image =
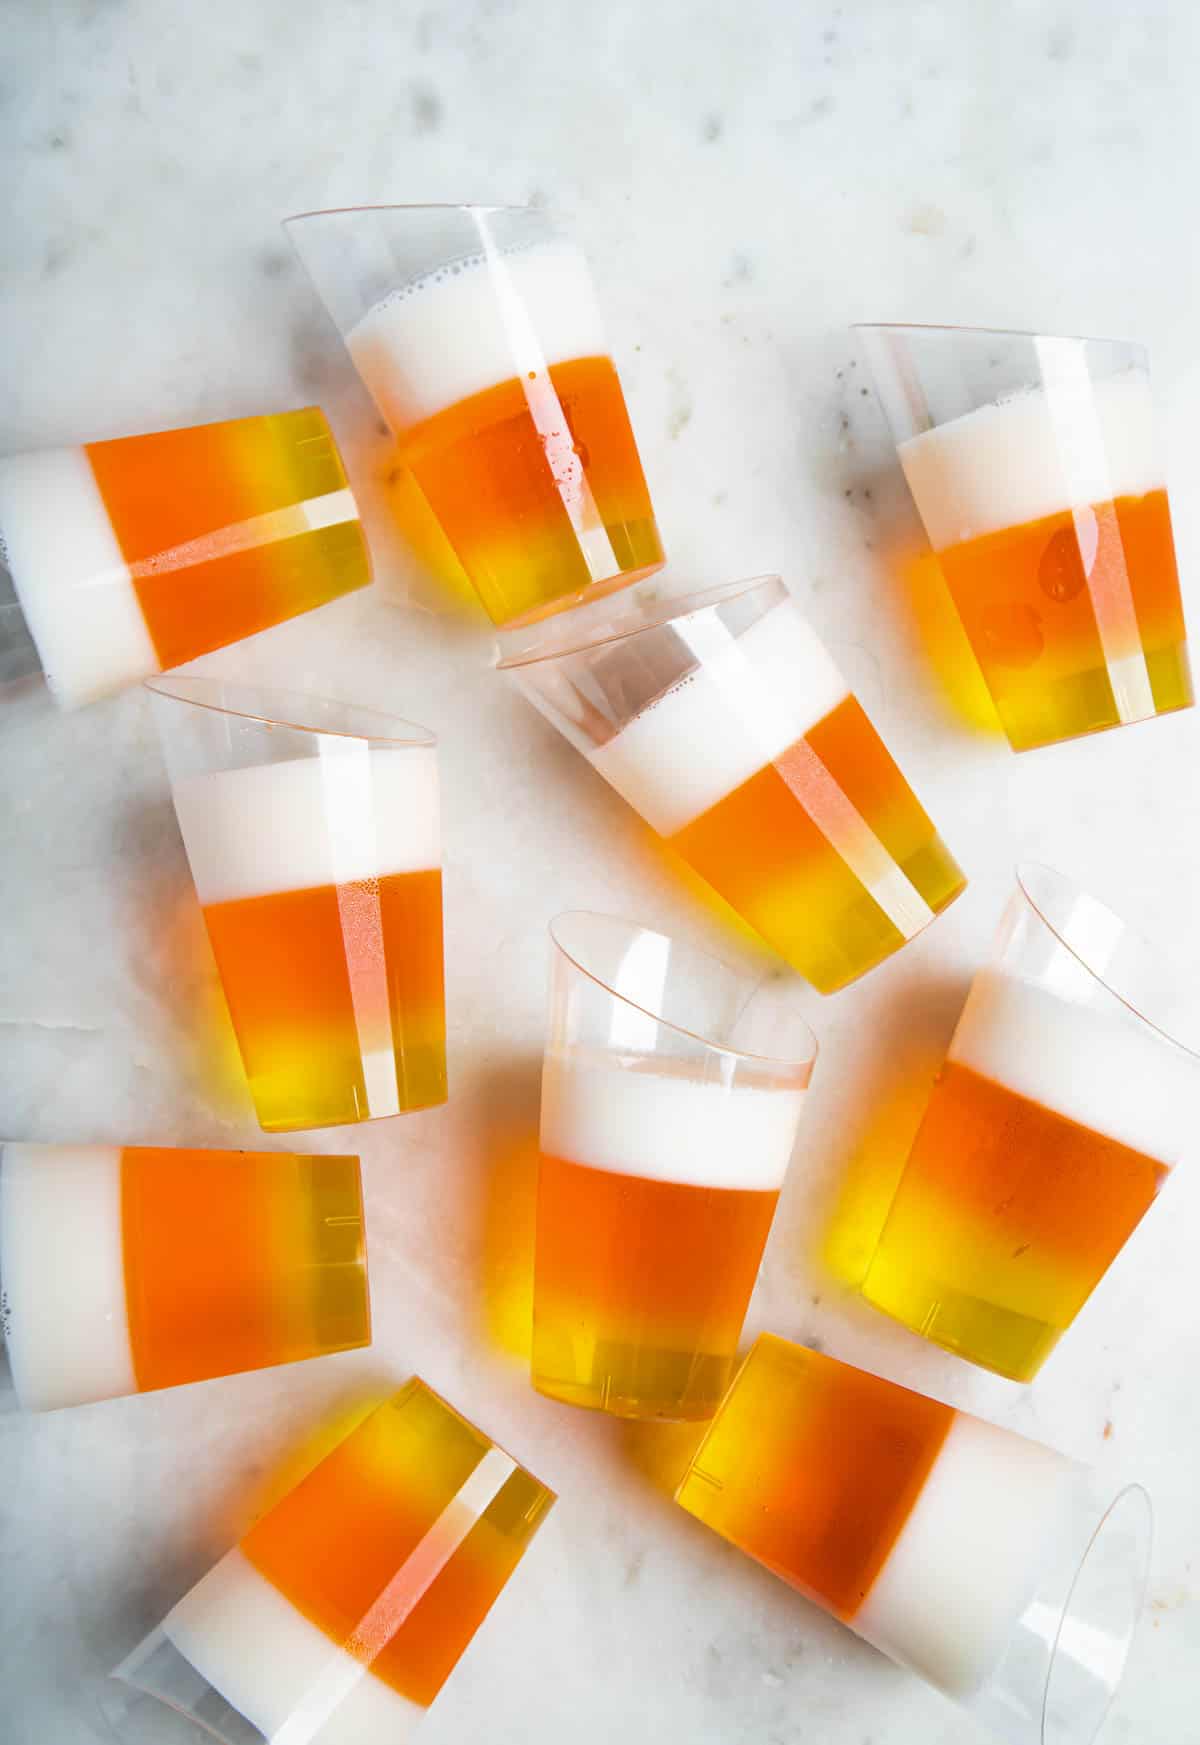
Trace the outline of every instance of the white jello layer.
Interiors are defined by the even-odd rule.
[[[1170,1166],[1179,1160],[1200,1111],[1200,1066],[1186,1053],[1166,1042],[1098,987],[1092,1004],[1065,998],[1044,987],[988,966],[977,972],[948,1052],[948,1058],[1063,1116]]]
[[[377,749],[331,735],[319,739],[320,755],[183,778],[173,788],[176,811],[200,902],[206,904],[421,871],[440,866],[439,796],[436,748]]]
[[[602,324],[588,265],[579,248],[557,241],[487,259],[481,255],[458,262],[392,293],[370,310],[348,334],[346,342],[356,368],[393,429],[399,433],[462,400],[505,381],[572,359],[606,354]]]
[[[1084,372],[1051,373],[1052,386],[1029,390],[982,407],[898,444],[899,459],[934,550],[1064,511],[1160,489],[1165,481],[1155,448],[1153,408],[1148,377],[1140,371],[1093,383]]]
[[[276,1745],[382,1745],[386,1741],[403,1741],[424,1710],[383,1682],[313,1625],[234,1547],[175,1606],[161,1625],[163,1634],[228,1703]]]
[[[622,1065],[617,1057],[600,1049],[547,1050],[542,1076],[541,1145],[543,1153],[593,1168],[645,1179],[715,1189],[777,1191],[782,1185],[791,1155],[805,1093],[802,1089],[742,1084],[728,1086],[700,1077],[691,1063],[645,1060]]]
[[[605,744],[587,753],[592,764],[662,837],[675,834],[779,756],[847,697],[849,688],[813,630],[793,604],[786,600],[768,612],[741,636],[734,639],[711,609],[673,627],[688,639],[700,664],[680,683],[650,705]]]
[[[24,615],[55,698],[66,708],[82,705],[161,670],[133,585],[84,448],[78,447],[16,455],[0,461],[0,536]]]
[[[965,1699],[978,1689],[999,1660],[1011,1630],[1034,1595],[1041,1575],[1054,1555],[1078,1469],[1054,1451],[966,1415],[958,1413],[908,1519],[852,1624],[871,1643],[956,1699]]]
[[[0,1286],[3,1292],[4,1336],[18,1400],[26,1411],[44,1411],[137,1392],[127,1314],[122,1240],[120,1147],[79,1147],[8,1143],[0,1153]]]

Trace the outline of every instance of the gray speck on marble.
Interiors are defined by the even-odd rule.
[[[250,79],[260,76],[263,69],[263,58],[260,54],[253,52],[240,52],[236,58],[238,67],[242,73]]]
[[[435,15],[431,12],[426,12],[419,15],[415,25],[414,36],[415,45],[419,53],[428,53],[433,44],[436,20]]]
[[[51,241],[47,246],[43,257],[42,276],[46,278],[53,278],[69,263],[75,252],[74,245],[62,238]]]
[[[413,128],[418,135],[436,132],[440,126],[444,111],[443,101],[437,91],[430,85],[416,82],[411,89],[410,97]]]
[[[826,92],[810,101],[806,108],[782,121],[779,125],[784,132],[791,132],[807,128],[821,121],[833,113],[836,108],[836,101],[831,92]]]
[[[668,440],[673,441],[677,440],[692,419],[694,409],[690,394],[680,373],[673,368],[668,371],[668,379],[672,392],[672,403],[668,411],[666,422],[666,432]]]
[[[628,1589],[636,1585],[640,1578],[645,1560],[645,1548],[639,1548],[630,1558],[626,1565],[623,1577],[623,1586]]]
[[[1048,37],[1046,53],[1048,58],[1054,62],[1063,63],[1070,59],[1074,49],[1074,34],[1071,26],[1065,23],[1059,23],[1053,27]]]
[[[263,251],[259,258],[259,268],[264,277],[274,280],[281,277],[293,270],[295,263],[290,253],[281,249],[270,248]]]
[[[705,116],[701,124],[700,135],[702,141],[707,144],[712,144],[720,139],[724,131],[724,119],[719,113],[713,112]]]
[[[741,250],[735,250],[731,255],[728,269],[722,281],[723,286],[727,287],[752,280],[755,272],[752,258]]]

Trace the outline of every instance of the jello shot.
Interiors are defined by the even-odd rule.
[[[704,591],[613,606],[613,613],[576,626],[574,619],[557,619],[537,644],[500,662],[500,670],[649,824],[774,950],[822,993],[834,992],[868,972],[921,933],[965,889],[965,877],[845,678],[778,576],[767,575]]]
[[[4,1349],[18,1406],[30,1411],[52,1410],[310,1358],[371,1343],[360,1164],[356,1156],[93,1145],[7,1143],[0,1147],[0,1304]]]
[[[1011,745],[1020,751],[1179,710],[1194,700],[1163,463],[1159,453],[1146,352],[1126,342],[974,329],[884,325],[858,329],[915,503]]]
[[[149,682],[181,832],[260,1125],[268,1132],[312,1128],[386,1117],[442,1103],[447,1098],[439,793],[436,739],[423,728],[391,716],[321,698],[208,679],[173,676]]]
[[[0,599],[0,679],[28,676],[41,669],[58,703],[77,707],[317,607],[370,582],[370,562],[359,515],[333,436],[319,407],[296,410],[0,458],[0,554],[12,578],[12,596]]]
[[[1011,1745],[1090,1745],[1119,1686],[1144,1596],[1151,1539],[1150,1501],[1137,1485],[1103,1497],[1086,1469],[1056,1451],[876,1376],[768,1334],[756,1340],[675,1495],[683,1507],[877,1648],[959,1703]]]
[[[250,1530],[179,1602],[113,1673],[125,1687],[106,1704],[119,1729],[130,1737],[155,1701],[176,1709],[226,1745],[273,1741],[288,1745],[385,1745],[404,1739],[434,1701],[522,1557],[555,1499],[551,1491],[417,1379],[373,1412]]]
[[[932,1341],[1016,1381],[1032,1380],[1140,1222],[1192,1140],[1200,1114],[1200,1019],[1178,974],[1112,911],[1070,880],[1046,866],[1022,865],[991,956],[974,978],[862,1287],[868,1300]]]

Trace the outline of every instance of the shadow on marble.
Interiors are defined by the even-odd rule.
[[[398,444],[354,374],[342,341],[321,309],[316,306],[293,309],[287,338],[295,376],[315,404],[337,407],[335,428],[340,451],[363,518],[377,586],[389,602],[461,620],[476,632],[489,627],[476,593],[415,480],[399,459]]]
[[[531,1355],[534,1253],[539,1156],[541,1053],[526,1049],[501,1063],[493,1061],[472,1083],[471,1094],[481,1138],[477,1156],[477,1199],[480,1237],[479,1312],[481,1331],[490,1347],[528,1368]]]
[[[922,984],[918,999],[910,986],[899,990],[877,1011],[874,1029],[881,1038],[904,1038],[903,1049],[883,1045],[864,1074],[855,1102],[864,1112],[860,1125],[848,1134],[845,1167],[833,1176],[832,1206],[809,1208],[805,1226],[811,1231],[811,1265],[826,1282],[856,1294],[869,1265],[970,982],[966,976],[932,978]]]
[[[709,1426],[709,1422],[654,1423],[613,1419],[618,1456],[627,1468],[669,1502],[673,1501],[674,1493]],[[738,1363],[745,1352],[739,1352]]]
[[[828,420],[837,436],[813,465],[813,477],[833,496],[840,496],[862,525],[867,562],[884,581],[882,598],[896,609],[896,630],[912,647],[932,685],[942,717],[977,737],[1003,739],[1003,731],[980,669],[908,491],[868,373],[855,354],[854,336],[847,332],[819,351],[822,364],[837,363],[828,403]]]
[[[162,1037],[162,1047],[171,1050],[208,1115],[254,1125],[254,1116],[234,1029],[178,834],[175,814],[164,780],[162,796],[118,799],[112,827],[115,848],[124,871],[125,909],[130,925],[128,964],[135,986],[169,1019],[170,1033]]]

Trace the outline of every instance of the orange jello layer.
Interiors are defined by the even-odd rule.
[[[377,1603],[492,1446],[483,1435],[416,1381],[374,1412],[246,1535],[240,1549],[261,1574],[339,1647],[358,1642],[364,1618],[380,1615]],[[372,1672],[412,1701],[426,1706],[433,1700],[511,1574],[553,1499],[553,1493],[517,1466],[462,1542],[369,1661]]]
[[[595,508],[589,523],[606,536],[612,561],[586,556],[566,505],[577,494],[573,480],[556,476],[549,443],[534,424],[521,380],[514,377],[460,402],[402,433],[400,455],[414,476],[494,622],[502,624],[607,578],[662,565],[663,552],[619,380],[609,357],[584,357],[551,366],[549,373],[565,419],[570,448],[580,464]]]
[[[151,639],[164,669],[242,638],[366,584],[371,579],[367,549],[357,517],[205,560],[201,552],[179,555],[178,549],[242,522],[346,489],[346,477],[326,421],[317,407],[90,444],[85,449],[123,555],[134,571],[134,584]],[[164,552],[178,555],[159,568],[156,563]]]
[[[1119,719],[1088,583],[1089,577],[1114,576],[1132,601],[1155,709],[1161,713],[1192,702],[1181,596],[1166,491],[1158,490],[1060,513],[944,548],[937,554],[950,591],[1010,738],[1018,749],[1117,724]],[[1119,657],[1136,653],[1136,646],[1112,651]]]
[[[543,1153],[539,1185],[535,1282],[535,1322],[565,1320],[597,1342],[642,1343],[702,1353],[733,1354],[778,1199],[778,1192],[716,1188],[647,1179],[588,1167]]]
[[[370,1333],[359,1166],[357,1157],[143,1148],[124,1148],[121,1161],[122,1240],[130,1342],[139,1390],[149,1390],[291,1361],[369,1343]]]
[[[844,1621],[852,1621],[887,1558],[940,1451],[955,1414],[950,1407],[770,1335],[762,1335],[739,1372],[676,1495],[679,1504]]]
[[[396,1110],[371,1108],[363,1062],[366,1054],[393,1057],[401,1110],[417,1109],[445,1101],[446,1091],[441,872],[431,869],[368,881],[278,893],[205,906],[204,915],[260,1120],[269,1129],[331,1124]]]
[[[779,953],[822,992],[831,992],[860,976],[905,943],[905,937],[810,816],[788,778],[787,754],[766,766],[671,838],[673,846]],[[856,698],[849,696],[805,734],[805,741],[926,904],[936,914],[961,893],[966,881]]]

